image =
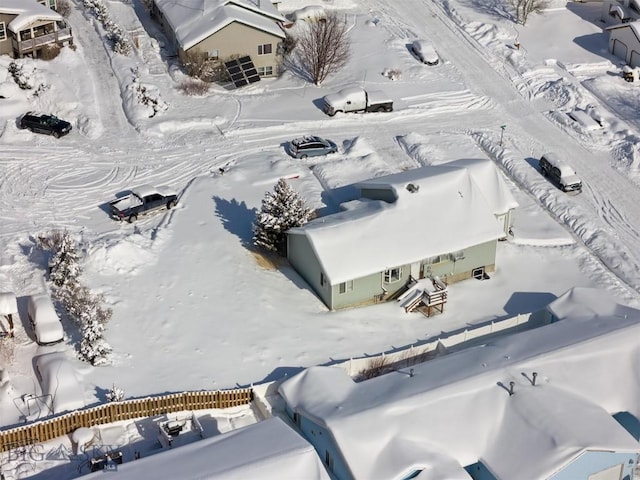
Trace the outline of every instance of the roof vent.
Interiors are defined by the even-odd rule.
[[[406,189],[411,193],[417,193],[419,190],[419,185],[414,185],[413,183],[409,183],[408,185],[407,183]]]

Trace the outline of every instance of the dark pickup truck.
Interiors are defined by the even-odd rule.
[[[139,216],[155,213],[163,209],[170,209],[176,206],[178,202],[177,194],[167,186],[155,187],[148,185],[142,185],[131,190],[130,194],[110,202],[109,207],[110,213],[115,219],[122,220],[126,219],[130,223],[136,221]]]

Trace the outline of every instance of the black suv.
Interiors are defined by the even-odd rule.
[[[36,133],[40,133],[52,135],[57,138],[58,138],[71,132],[72,127],[70,123],[60,119],[54,115],[44,114],[40,114],[32,112],[28,112],[20,118],[19,126],[23,129],[28,129]]]

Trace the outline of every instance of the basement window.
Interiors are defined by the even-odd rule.
[[[342,294],[352,291],[353,291],[353,281],[346,281],[348,282],[343,282],[339,284],[339,293]]]

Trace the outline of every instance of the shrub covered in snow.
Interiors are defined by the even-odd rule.
[[[15,61],[11,61],[8,66],[8,70],[15,82],[19,87],[20,89],[27,90],[33,88],[33,81],[30,75],[25,72],[24,71],[23,65],[18,65]]]
[[[194,79],[187,79],[182,82],[179,87],[180,91],[184,94],[191,96],[202,96],[208,93],[210,85],[202,80]]]
[[[75,242],[68,232],[55,231],[47,235],[39,236],[36,243],[40,248],[50,251],[51,257],[49,264],[49,279],[52,283],[52,290],[53,296],[62,306],[68,315],[81,329],[82,339],[79,348],[79,354],[82,359],[96,366],[110,363],[110,356],[112,349],[104,339],[104,332],[105,324],[111,319],[112,313],[111,309],[103,307],[104,295],[92,293],[90,289],[80,284],[79,277],[82,271]]]
[[[402,76],[402,72],[401,70],[397,68],[392,68],[394,69],[386,69],[383,71],[383,75],[393,81],[400,80]]]
[[[106,394],[107,401],[112,402],[118,402],[124,400],[125,396],[125,394],[124,390],[118,387],[114,384],[113,383],[112,387]]]
[[[149,118],[154,117],[158,112],[168,110],[168,105],[162,99],[159,92],[155,88],[147,86],[140,82],[139,71],[137,67],[132,70],[133,78],[132,83],[129,87],[134,91],[139,104],[149,107],[150,111],[149,114]]]
[[[267,192],[262,202],[261,210],[258,214],[253,226],[254,236],[254,244],[264,250],[286,256],[286,231],[291,228],[304,225],[312,218],[313,212],[299,194],[289,186],[285,179],[280,179],[277,183],[273,192]]]
[[[83,4],[84,8],[91,12],[99,22],[100,21],[107,33],[107,39],[111,42],[112,50],[116,53],[128,56],[132,53],[132,46],[130,40],[126,36],[123,30],[110,19],[107,7],[105,5],[102,0],[84,0]]]

